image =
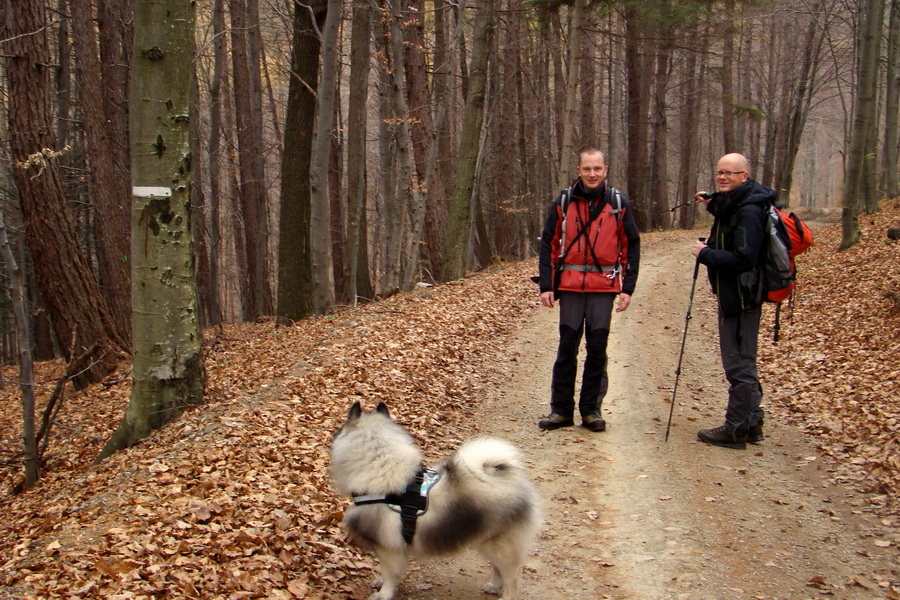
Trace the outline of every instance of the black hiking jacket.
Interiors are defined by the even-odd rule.
[[[706,266],[713,292],[717,295],[720,310],[725,317],[735,316],[762,303],[764,292],[761,284],[760,269],[765,257],[765,233],[766,211],[776,198],[776,192],[751,178],[729,193],[715,192],[706,209],[715,217],[706,247],[698,255],[698,261]]]

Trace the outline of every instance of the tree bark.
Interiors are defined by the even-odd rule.
[[[244,319],[253,321],[264,311],[263,293],[265,256],[260,256],[262,229],[262,217],[260,211],[262,205],[261,182],[258,175],[258,157],[260,150],[256,145],[252,87],[249,63],[247,31],[248,27],[246,0],[229,0],[231,19],[232,61],[235,119],[237,131],[240,184],[239,196],[244,226],[245,246],[237,250],[246,256],[246,273],[241,274],[241,284],[244,290]]]
[[[0,254],[3,258],[9,280],[9,292],[15,321],[18,355],[19,383],[23,413],[23,451],[24,479],[22,487],[26,490],[31,489],[40,477],[40,461],[37,442],[35,418],[35,393],[34,360],[31,352],[32,342],[30,330],[30,321],[25,308],[25,295],[24,277],[10,245],[2,212],[0,212]]]
[[[89,367],[76,378],[75,385],[79,387],[98,381],[117,365],[128,345],[115,323],[99,290],[89,262],[77,238],[74,220],[66,202],[58,160],[66,150],[57,147],[50,107],[50,65],[44,4],[41,0],[18,0],[6,7],[7,14],[6,71],[9,88],[8,109],[10,149],[15,183],[20,197],[26,232],[26,240],[36,267],[36,280],[61,347],[79,353],[96,344]]]
[[[205,377],[201,354],[202,342],[198,324],[196,291],[194,286],[190,196],[190,150],[189,111],[194,52],[194,4],[189,0],[136,0],[135,56],[133,61],[131,119],[133,170],[132,250],[134,322],[134,355],[131,399],[117,429],[96,459],[97,463],[118,450],[128,447],[179,415],[184,406],[202,403]]]
[[[640,230],[645,230],[650,223],[647,203],[646,170],[649,163],[648,146],[648,126],[647,117],[649,98],[644,92],[645,86],[644,80],[649,80],[649,74],[644,69],[644,25],[640,16],[634,7],[627,7],[626,12],[626,40],[625,45],[628,100],[627,110],[628,158],[626,169],[628,199],[633,207],[636,223]]]
[[[338,58],[337,52],[339,27],[341,15],[341,0],[328,0],[326,17],[323,30],[321,82],[317,104],[318,110],[310,173],[311,213],[312,232],[310,245],[314,288],[315,309],[318,314],[323,314],[334,305],[334,287],[331,251],[331,225],[328,189],[328,171],[330,147],[337,84]]]
[[[94,101],[97,90],[104,89],[94,30],[91,3],[75,1],[71,5],[73,39],[80,95],[82,99],[83,123],[85,134],[86,155],[91,175],[88,185],[93,202],[96,246],[101,289],[117,326],[126,342],[131,342],[131,299],[129,255],[130,229],[127,191],[117,170],[121,155],[112,151],[117,140],[110,139],[115,130],[108,126],[108,116],[103,103]]]
[[[733,0],[726,0],[724,8],[724,15],[722,63],[721,88],[723,153],[737,152],[741,151],[736,147],[734,121],[734,95],[733,74],[734,52],[734,39],[735,31],[733,17],[735,9]]]
[[[574,128],[578,112],[578,66],[581,53],[581,24],[584,18],[584,0],[574,0],[572,9],[570,14],[569,37],[568,41],[565,98],[565,108],[563,114],[559,177],[557,184],[560,189],[568,187],[575,172]]]
[[[439,272],[443,243],[443,231],[438,231],[439,223],[446,223],[447,199],[442,163],[438,159],[438,143],[435,120],[439,128],[445,120],[446,103],[438,102],[435,116],[428,87],[428,63],[425,49],[426,39],[423,0],[412,0],[409,4],[409,9],[412,13],[405,26],[404,33],[404,67],[406,74],[406,92],[410,121],[410,133],[417,177],[425,205],[416,215],[404,287],[409,288],[420,264],[427,276],[434,280]]]
[[[223,198],[221,177],[222,173],[222,124],[223,100],[221,89],[226,60],[227,45],[225,35],[224,0],[214,0],[212,21],[213,35],[213,71],[210,86],[210,127],[208,141],[209,160],[210,194],[207,217],[205,221],[209,267],[207,296],[201,296],[201,300],[206,306],[205,312],[209,317],[208,325],[220,325],[222,321],[220,260],[221,250],[220,217],[220,206]],[[203,231],[196,234],[203,235]]]
[[[366,103],[370,66],[371,11],[367,0],[354,0],[351,31],[351,42],[348,117],[347,164],[347,195],[348,199],[347,256],[345,263],[348,273],[349,294],[352,305],[356,306],[359,297],[371,299],[375,296],[370,277],[366,210],[367,202],[366,132],[367,128]]]
[[[842,239],[838,250],[848,249],[858,242],[860,235],[858,217],[865,165],[865,156],[868,145],[868,136],[874,135],[874,117],[876,113],[877,91],[877,76],[884,6],[884,0],[866,0],[860,19],[860,34],[858,52],[860,66],[852,131],[844,184],[844,199],[842,213]]]
[[[269,252],[269,206],[266,179],[265,159],[266,155],[263,137],[263,108],[261,64],[265,58],[260,28],[258,0],[246,0],[247,16],[247,60],[250,88],[250,101],[252,109],[253,166],[258,198],[258,232],[255,251],[257,257],[255,294],[260,315],[271,315],[274,311],[274,303],[270,281]]]
[[[668,154],[667,150],[668,142],[667,88],[672,47],[667,36],[660,36],[662,40],[658,43],[656,60],[653,126],[654,134],[653,138],[651,190],[651,226],[655,228],[663,228],[669,225],[668,218],[669,214],[668,207]]]
[[[279,317],[295,320],[302,319],[315,311],[311,251],[311,217],[310,174],[317,91],[319,87],[318,77],[321,43],[316,31],[325,23],[326,3],[322,0],[314,3],[312,9],[299,3],[294,5],[291,65],[287,107],[285,118],[284,163],[282,167],[278,278],[278,294],[277,313]]]
[[[445,260],[442,280],[447,281],[460,278],[465,273],[470,225],[470,209],[480,143],[487,84],[487,70],[494,26],[493,0],[480,0],[474,26],[472,58],[469,70],[469,87],[464,116],[457,171],[455,191],[450,201],[449,226],[445,248]]]
[[[897,159],[900,155],[900,0],[891,0],[887,55],[886,78],[884,145],[881,192],[883,198],[895,198],[900,195],[900,164]]]

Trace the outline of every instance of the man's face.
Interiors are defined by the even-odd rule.
[[[577,173],[581,177],[584,188],[588,190],[593,190],[599,188],[604,181],[607,173],[607,167],[603,155],[598,153],[590,153],[581,157],[580,164],[577,169]]]
[[[716,175],[716,183],[719,192],[727,193],[735,189],[745,182],[749,177],[747,171],[741,166],[739,162],[726,156],[718,161]]]

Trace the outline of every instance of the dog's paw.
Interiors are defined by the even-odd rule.
[[[497,584],[492,582],[483,586],[482,590],[484,593],[496,596],[501,596],[503,592],[503,588],[502,584]],[[504,600],[501,597],[500,600]]]
[[[369,596],[369,600],[392,600],[394,594],[387,594],[382,591],[378,591]]]

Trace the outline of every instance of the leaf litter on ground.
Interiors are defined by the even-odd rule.
[[[4,368],[0,410],[0,597],[45,598],[173,597],[194,598],[330,598],[351,596],[372,566],[371,559],[346,546],[338,526],[347,503],[330,488],[327,463],[330,439],[354,399],[372,407],[384,400],[427,450],[429,463],[445,455],[480,427],[470,418],[486,386],[503,386],[509,356],[502,354],[503,343],[536,307],[533,260],[497,266],[459,281],[394,296],[380,302],[277,328],[273,321],[217,327],[206,332],[207,401],[132,448],[92,468],[91,462],[117,425],[129,400],[130,380],[125,371],[81,392],[68,392],[56,420],[39,485],[23,495],[9,493],[21,478],[21,413],[15,367]],[[768,404],[815,436],[837,479],[852,485],[890,523],[895,523],[900,479],[898,373],[900,369],[900,273],[900,247],[883,233],[900,221],[900,204],[892,201],[878,214],[861,216],[862,239],[858,246],[837,254],[840,226],[816,229],[816,245],[799,259],[800,285],[791,307],[782,315],[782,338],[777,347],[761,334],[760,363]],[[39,400],[45,400],[65,367],[59,360],[37,364]],[[770,326],[773,308],[767,305],[763,322]]]

